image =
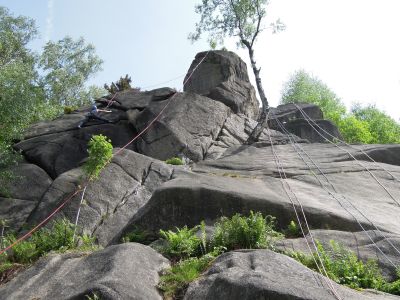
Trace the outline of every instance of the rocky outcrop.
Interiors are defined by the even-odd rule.
[[[12,183],[7,194],[0,194],[0,218],[11,219],[14,230],[38,224],[83,185],[84,175],[81,166],[87,156],[87,143],[94,134],[104,134],[112,140],[115,155],[97,180],[89,183],[84,196],[78,225],[80,230],[95,237],[104,250],[90,254],[52,254],[42,259],[0,288],[0,299],[82,299],[95,293],[102,299],[161,299],[156,287],[160,270],[170,264],[148,247],[134,244],[119,245],[122,236],[134,229],[140,228],[151,233],[183,226],[194,226],[205,220],[208,232],[212,232],[216,218],[254,211],[275,216],[280,230],[296,218],[295,209],[304,223],[305,216],[315,237],[325,245],[332,238],[354,250],[361,259],[377,259],[386,277],[393,279],[399,260],[400,238],[398,217],[400,213],[400,145],[373,145],[363,146],[338,144],[316,143],[323,140],[308,123],[296,105],[283,105],[270,110],[268,128],[263,131],[258,142],[251,145],[246,143],[257,122],[258,104],[248,78],[246,66],[235,54],[224,50],[198,53],[186,77],[188,81],[183,94],[167,87],[143,92],[133,89],[95,100],[100,108],[108,107],[113,112],[102,114],[110,123],[91,121],[81,129],[76,128],[90,108],[82,108],[49,122],[42,122],[32,126],[15,146],[29,163],[23,163],[14,171],[23,178]],[[190,285],[185,299],[331,299],[332,295],[326,285],[327,280],[289,258],[266,250],[230,252],[220,256],[199,280]],[[309,117],[335,137],[341,137],[336,127],[324,120],[320,109],[315,105],[297,104]],[[333,284],[343,299],[393,299],[397,297],[369,292],[358,292]],[[82,195],[78,192],[55,217],[65,217],[74,223]],[[285,239],[277,246],[282,250],[305,251],[305,241],[301,239]],[[188,165],[169,166],[162,161],[175,156],[183,157]],[[363,151],[378,162],[372,163]],[[120,147],[129,143],[128,148],[120,151]],[[278,120],[286,127],[283,131]],[[205,57],[203,63],[194,68]]]
[[[3,188],[3,193],[0,192],[0,219],[7,220],[7,224],[11,230],[18,230],[23,225],[24,225],[29,215],[52,183],[51,179],[44,170],[33,164],[23,162],[13,167],[9,170],[13,175],[11,182],[0,182],[0,184]]]
[[[128,150],[124,150],[114,157],[111,162],[102,172],[100,179],[89,183],[84,197],[85,201],[81,209],[78,225],[83,232],[95,235],[101,245],[105,246],[112,242],[119,242],[123,229],[130,223],[131,219],[143,205],[147,203],[155,189],[165,181],[169,180],[172,174],[172,168],[159,161],[147,157]],[[29,218],[29,223],[33,225],[38,223],[48,215],[65,199],[71,195],[82,181],[83,173],[81,169],[73,169],[59,176],[53,183]],[[72,198],[68,206],[60,212],[59,217],[65,217],[74,223],[81,198],[81,193]]]
[[[137,149],[139,152],[152,157],[164,160],[182,154],[194,161],[202,160],[205,156],[211,144],[217,137],[229,113],[229,108],[221,103],[199,95],[188,93],[177,93],[171,99],[171,103],[157,120],[151,130],[145,133],[137,142]],[[153,101],[138,115],[133,124],[136,129],[140,131],[146,127],[160,112],[166,104],[165,101]]]
[[[339,285],[312,271],[289,257],[267,250],[244,250],[226,253],[217,258],[211,267],[201,278],[190,285],[184,300],[198,300],[227,299],[234,300],[267,299],[285,299],[292,300],[305,299],[310,300],[335,299],[370,300],[383,300],[398,299],[398,297],[382,293],[372,292],[365,292],[361,293]],[[332,286],[332,292],[328,286],[328,280]],[[337,293],[337,297],[332,293]]]
[[[231,114],[226,120],[218,137],[211,145],[207,152],[206,159],[218,159],[229,147],[245,144],[256,125],[257,122],[241,114]],[[264,129],[259,138],[259,142],[265,146],[271,144],[271,140],[274,145],[290,143],[290,139],[301,144],[309,141],[295,136],[291,138],[277,130],[272,129],[270,130]]]
[[[198,53],[192,63],[188,71],[184,81],[188,81],[184,87],[184,91],[200,94],[221,102],[231,108],[234,113],[241,113],[251,118],[256,119],[258,114],[259,106],[255,91],[249,81],[246,64],[241,60],[239,56],[232,52],[228,51],[210,51]],[[191,74],[198,64],[199,65],[195,73]]]
[[[72,299],[84,299],[88,296],[92,297],[95,293],[99,299],[119,300],[138,299],[163,299],[156,287],[159,279],[158,273],[164,268],[169,266],[169,261],[149,247],[140,244],[128,243],[120,245],[112,246],[89,255],[83,253],[53,254],[39,260],[35,265],[19,275],[12,281],[0,288],[0,298],[17,300],[36,299],[48,300],[53,299],[67,300]]]
[[[247,214],[250,210],[259,211],[276,216],[282,227],[286,226],[291,220],[295,220],[292,203],[284,191],[271,147],[256,144],[252,146],[238,146],[229,148],[218,160],[207,160],[192,166],[192,172],[175,172],[173,178],[157,190],[143,209],[137,222],[150,227],[159,228],[197,224],[203,219],[212,220],[222,215],[231,215],[237,212]],[[290,194],[298,210],[301,203],[310,224],[314,228],[327,228],[348,231],[361,231],[358,221],[367,229],[373,229],[371,221],[380,229],[387,232],[396,233],[400,231],[400,227],[397,221],[400,210],[400,206],[395,200],[400,199],[398,184],[383,168],[395,174],[400,175],[400,167],[363,161],[357,163],[345,152],[332,145],[322,144],[303,144],[302,147],[324,173],[326,177],[336,187],[335,192],[315,166],[305,155],[299,156],[291,145],[276,145],[274,149],[283,166],[287,176],[285,180],[297,198]],[[373,174],[387,190],[387,192],[380,186],[369,172]],[[348,147],[349,152],[357,155],[361,152]],[[368,219],[359,215],[358,208]],[[400,149],[400,146],[386,146],[392,148]],[[314,177],[313,172],[320,179],[321,183]],[[306,159],[307,165],[301,158]],[[331,195],[340,195],[335,198]],[[374,146],[367,147],[372,150]],[[374,148],[380,149],[381,145]]]
[[[77,114],[74,118],[69,117],[63,117],[57,120],[54,130],[49,133],[45,133],[34,136],[30,133],[31,138],[23,140],[15,145],[16,149],[20,150],[28,161],[39,166],[47,172],[53,179],[67,171],[77,167],[87,156],[87,145],[90,139],[93,135],[102,134],[110,138],[115,147],[120,147],[126,144],[132,137],[133,131],[128,122],[123,119],[116,124],[102,124],[96,121],[88,124],[88,126],[78,129],[79,120],[84,119],[85,111]],[[131,145],[128,149],[134,149]],[[109,116],[102,116],[106,118]]]
[[[289,132],[302,139],[304,139],[312,143],[323,143],[327,141],[332,141],[335,139],[343,139],[336,125],[329,120],[324,120],[322,111],[317,105],[311,104],[297,103],[299,104],[288,104],[280,105],[276,108],[271,108],[269,123],[269,126],[274,129],[279,131],[283,131],[282,126]]]

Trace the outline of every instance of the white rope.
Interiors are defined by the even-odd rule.
[[[331,281],[324,265],[311,231],[309,227],[307,219],[301,202],[293,191],[288,183],[284,178],[287,179],[286,174],[283,168],[279,158],[274,149],[272,140],[270,130],[268,126],[268,112],[267,119],[267,131],[269,138],[274,159],[276,165],[280,176],[282,186],[292,205],[300,228],[303,236],[306,242],[311,255],[320,273],[325,275],[324,279],[329,288],[337,299],[340,300],[342,299],[335,289]],[[284,184],[286,184],[288,189],[293,195],[297,201],[300,207],[303,217],[305,223],[311,239],[311,242],[313,245],[317,255],[323,271],[322,271],[314,256],[305,233],[304,229],[297,211],[296,206],[292,198],[289,194]]]
[[[332,188],[335,193],[339,194],[337,190],[333,184],[317,164],[309,155],[300,144],[296,143],[287,130],[277,118],[276,120],[278,125],[287,135],[293,148],[297,153],[309,170],[318,181],[322,188],[339,203],[340,206],[344,209],[351,215],[368,237],[373,244],[377,249],[389,262],[393,267],[398,268],[387,255],[382,251],[362,225],[355,215],[351,213],[333,193],[327,189],[316,174],[311,170],[311,166],[307,163],[301,153],[297,150],[296,146],[303,152],[314,165]],[[350,201],[343,195],[340,196],[345,200],[378,231],[391,246],[400,254],[399,250],[375,224],[361,211]]]
[[[85,192],[87,187],[87,185],[85,185],[85,186],[82,193],[80,203],[79,205],[77,214],[75,222],[73,237],[73,241],[74,243],[75,239],[77,228],[79,218],[82,204],[84,199]]]
[[[333,135],[320,126],[311,118],[309,116],[305,111],[296,104],[294,104],[300,111],[304,112],[303,116],[306,115],[309,120],[319,128],[319,129],[332,138],[336,139],[341,143],[351,148],[361,152],[363,154],[371,161],[375,163],[375,165],[387,173],[392,176],[393,179],[399,182],[400,182],[400,180],[388,170],[383,166],[378,164],[369,154],[362,149],[358,148],[354,145],[351,145],[346,142],[345,141],[338,138]]]
[[[400,207],[400,203],[389,191],[378,179],[371,171],[369,168],[356,159],[352,153],[345,149],[334,143],[328,139],[317,130],[310,122],[311,118],[296,104],[294,104],[299,110],[302,114],[305,119],[312,128],[324,139],[339,149],[346,152],[349,156],[368,172],[373,178],[386,192],[395,203]],[[322,129],[321,127],[314,122],[317,126],[317,127]]]

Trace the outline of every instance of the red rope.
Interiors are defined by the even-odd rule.
[[[0,255],[1,255],[22,241],[26,239],[30,236],[47,222],[59,211],[76,195],[80,192],[82,188],[78,189],[58,206],[53,212],[37,225],[27,233],[18,239],[13,243],[4,249],[0,250]],[[118,154],[142,135],[149,129],[153,126],[154,123],[158,120],[170,103],[175,96],[176,92],[169,98],[167,103],[153,120],[130,141],[116,152],[113,155],[113,157]],[[183,86],[186,84],[196,70],[208,55],[209,50],[199,63],[193,70],[187,79],[184,81]],[[115,93],[108,103],[107,108],[115,101],[112,100],[116,97],[117,93]],[[86,182],[85,187],[87,186],[88,182]]]
[[[36,231],[46,223],[72,199],[76,195],[83,189],[81,188],[76,190],[73,194],[66,198],[53,212],[37,225],[27,233],[18,239],[13,243],[0,251],[0,255],[1,255],[22,241],[28,238]],[[113,155],[113,157],[117,155],[142,135],[149,129],[153,126],[154,123],[158,120],[170,103],[173,98],[176,94],[176,91],[169,99],[167,103],[153,120],[130,141],[116,152]],[[86,182],[85,187],[87,186],[88,182]]]
[[[42,226],[50,219],[62,208],[76,195],[80,192],[80,189],[77,189],[74,193],[70,195],[67,199],[63,201],[61,205],[56,208],[51,214],[27,233],[18,239],[13,243],[4,249],[0,251],[0,255],[1,255],[22,241],[28,238],[29,237]]]

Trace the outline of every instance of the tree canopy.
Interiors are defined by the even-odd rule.
[[[14,17],[7,8],[0,6],[0,151],[0,170],[16,160],[11,147],[13,141],[20,138],[22,131],[32,122],[42,119],[55,117],[63,111],[62,106],[67,105],[75,106],[91,102],[91,95],[97,96],[105,90],[95,87],[86,88],[85,84],[88,78],[100,70],[102,61],[98,57],[93,46],[85,42],[82,38],[76,41],[69,37],[63,39],[57,42],[48,42],[40,54],[36,53],[29,49],[28,43],[37,37],[38,31],[34,20],[21,16]]]
[[[316,77],[312,76],[303,70],[299,70],[294,73],[284,85],[282,90],[281,101],[282,104],[293,103],[312,103],[318,105],[324,113],[324,117],[333,121],[338,127],[345,140],[351,143],[400,143],[400,125],[388,115],[384,112],[377,109],[375,105],[371,105],[363,106],[359,104],[354,104],[349,114],[346,110],[346,108],[337,95],[324,83]]]

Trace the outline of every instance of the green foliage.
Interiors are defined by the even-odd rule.
[[[317,248],[320,256],[330,279],[331,279],[340,284],[343,284],[355,289],[366,288],[381,289],[385,282],[378,268],[376,261],[370,260],[365,263],[362,262],[352,251],[345,248],[343,246],[332,240],[329,249],[325,249],[321,243],[317,242]],[[289,255],[307,266],[316,271],[318,271],[315,261],[311,257],[297,253],[292,253]],[[314,253],[314,257],[318,262],[318,257],[316,253]]]
[[[324,117],[331,120],[337,124],[345,113],[346,109],[344,105],[336,94],[324,83],[319,79],[310,75],[303,70],[300,70],[295,72],[285,84],[282,92],[281,101],[282,104],[293,103],[312,103],[318,105],[324,113]]]
[[[131,77],[128,76],[128,74],[123,78],[122,76],[115,84],[113,81],[109,87],[106,83],[104,86],[104,89],[108,91],[110,94],[114,94],[121,91],[132,89],[131,83],[132,81]],[[134,89],[140,91],[138,90],[140,89],[136,88]]]
[[[285,230],[285,235],[288,237],[299,237],[301,235],[301,231],[298,225],[295,221],[292,220],[287,227],[286,232]]]
[[[32,263],[40,257],[52,251],[63,252],[70,250],[90,251],[95,250],[94,239],[86,235],[80,236],[74,241],[73,237],[75,226],[67,220],[62,219],[54,222],[52,229],[43,228],[33,234],[30,239],[21,242],[15,245],[10,253],[2,257],[3,264],[16,263],[21,263],[23,264]],[[17,238],[12,234],[10,234],[5,237],[5,245],[6,247],[15,242]]]
[[[169,159],[168,158],[165,162],[168,164],[175,165],[184,165],[184,161],[180,158],[178,157],[174,157]]]
[[[303,70],[294,73],[284,86],[282,93],[281,103],[285,104],[290,103],[301,103],[299,102],[312,103],[318,105],[324,113],[324,117],[333,121],[338,127],[345,140],[350,143],[400,143],[400,125],[388,115],[378,109],[373,104],[363,107],[359,104],[355,104],[350,113],[346,113],[345,107],[338,97],[327,85],[317,78],[310,75]]]
[[[154,235],[150,232],[146,230],[144,230],[138,227],[135,227],[135,228],[124,236],[121,240],[125,243],[130,242],[134,242],[144,244],[148,244],[155,240],[155,239]]]
[[[4,170],[15,164],[18,159],[18,154],[13,152],[12,145],[14,141],[20,139],[25,128],[34,122],[46,119],[52,119],[60,115],[63,111],[63,105],[80,105],[89,101],[91,97],[97,97],[105,92],[94,86],[85,89],[84,83],[100,69],[101,61],[94,53],[94,47],[85,43],[83,39],[75,41],[68,37],[56,43],[50,41],[46,46],[42,54],[35,53],[28,48],[28,44],[38,36],[38,32],[34,20],[21,16],[14,16],[4,7],[0,7],[0,171],[0,178],[3,182],[2,190],[10,178],[10,172]]]
[[[44,89],[47,101],[52,104],[59,104],[67,106],[79,106],[90,103],[93,91],[87,90],[85,86],[85,82],[101,69],[102,60],[96,55],[94,46],[90,44],[86,44],[85,40],[82,38],[75,40],[68,36],[56,42],[50,41],[44,46],[44,50],[39,59],[39,66],[44,74],[41,80],[41,84]]]
[[[238,45],[244,46],[243,41],[247,41],[253,45],[259,33],[266,27],[262,24],[266,15],[265,5],[269,4],[267,0],[225,0],[219,1],[211,0],[209,1],[203,1],[195,7],[195,11],[200,15],[200,22],[196,24],[195,32],[189,35],[189,39],[193,41],[198,40],[203,32],[208,32],[210,45],[219,43],[223,44],[224,38],[229,37],[239,37]],[[269,24],[274,33],[285,29],[285,25],[278,19],[276,22]]]
[[[348,143],[365,143],[367,144],[372,142],[372,136],[369,129],[368,122],[357,119],[354,115],[348,115],[339,120],[338,126],[343,137]]]
[[[70,114],[75,111],[78,107],[74,106],[64,106],[64,114]]]
[[[186,226],[182,228],[176,228],[175,232],[170,230],[166,231],[160,230],[161,237],[165,239],[167,243],[166,247],[163,250],[163,254],[164,254],[172,258],[185,258],[189,257],[198,252],[201,246],[202,242],[200,238],[196,236],[196,231],[200,228],[197,226],[191,229]]]
[[[215,258],[213,255],[206,255],[200,258],[191,258],[184,260],[173,266],[162,275],[160,279],[159,288],[164,292],[164,296],[169,297],[175,296],[175,298],[180,295],[182,296],[184,291],[190,283],[199,277],[201,273],[203,273]]]
[[[94,135],[91,139],[88,144],[88,150],[89,156],[87,161],[84,167],[85,172],[90,179],[97,179],[101,171],[110,161],[112,157],[112,153],[113,147],[110,140],[107,137],[100,134],[101,135]]]
[[[0,263],[0,274],[14,267],[15,264],[10,262],[3,262],[5,263]]]
[[[359,104],[355,104],[352,108],[352,114],[359,120],[366,123],[370,133],[372,137],[371,138],[370,143],[400,143],[400,124],[398,123],[388,115],[375,107],[375,105],[368,105],[363,107]]]
[[[387,282],[383,283],[381,287],[378,289],[384,292],[396,295],[400,295],[400,278],[399,274],[397,275],[398,279],[396,281],[392,282]]]
[[[274,230],[275,222],[275,218],[271,216],[264,217],[260,212],[254,213],[251,211],[249,216],[247,217],[236,214],[231,218],[223,217],[216,223],[212,243],[216,247],[224,247],[230,250],[238,249],[242,248],[246,249],[263,248],[273,249],[274,243],[277,239],[281,238],[281,234]]]

